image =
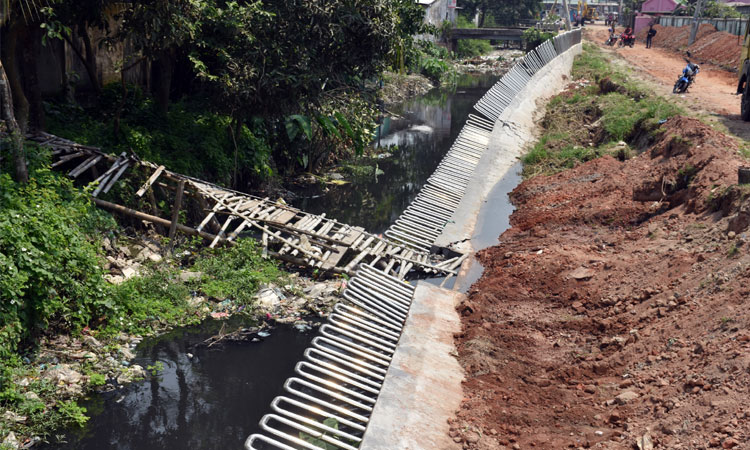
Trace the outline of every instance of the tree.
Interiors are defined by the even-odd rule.
[[[304,167],[314,166],[313,161],[323,161],[335,143],[350,139],[359,142],[355,128],[365,133],[367,126],[353,127],[352,115],[372,115],[372,110],[359,101],[365,80],[374,79],[411,40],[411,34],[422,29],[422,10],[407,0],[367,0],[355,2],[340,0],[275,0],[263,2],[216,2],[201,9],[200,24],[195,41],[188,45],[190,58],[199,76],[211,91],[214,106],[232,114],[238,124],[260,115],[280,141],[287,137],[291,142],[275,155],[287,166],[289,161],[301,160]]]
[[[462,14],[467,18],[472,19],[478,15],[478,25],[480,28],[484,26],[488,16],[492,16],[496,25],[517,25],[518,20],[534,18],[541,10],[542,4],[540,0],[464,0],[462,3]]]
[[[28,179],[28,171],[23,141],[23,131],[16,120],[10,83],[1,57],[0,59],[0,118],[4,126],[3,132],[9,136],[3,146],[3,154],[9,148],[14,167],[14,179],[20,183],[26,183]],[[37,11],[37,6],[33,0],[4,0],[0,5],[0,25],[8,23],[20,15],[26,18]],[[11,56],[15,59],[15,55]]]
[[[63,39],[67,43],[84,66],[92,88],[98,95],[102,89],[102,84],[98,77],[95,47],[97,43],[93,42],[91,34],[92,30],[97,29],[109,33],[109,23],[105,13],[108,7],[115,5],[116,0],[52,0],[51,6],[42,9],[46,17],[43,27],[47,30],[47,37]]]
[[[160,111],[165,115],[168,109],[173,73],[178,58],[184,55],[185,47],[197,39],[201,25],[201,13],[213,3],[208,0],[146,0],[137,2],[130,2],[122,15],[122,27],[118,35],[119,39],[129,41],[137,51],[141,52],[142,58],[152,62],[155,86],[154,93]]]

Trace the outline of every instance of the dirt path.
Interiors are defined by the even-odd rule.
[[[631,66],[634,70],[633,75],[649,83],[656,93],[668,97],[677,97],[679,102],[691,110],[706,114],[724,125],[733,134],[744,139],[750,139],[750,123],[742,121],[740,117],[740,97],[735,95],[738,75],[699,60],[693,60],[702,67],[694,85],[687,94],[677,95],[672,94],[672,89],[677,78],[686,64],[681,55],[659,48],[646,49],[643,42],[637,42],[634,48],[613,48],[603,44],[608,37],[607,28],[602,25],[586,26],[585,39],[598,45],[607,52]]]

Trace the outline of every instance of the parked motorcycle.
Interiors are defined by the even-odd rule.
[[[634,47],[635,39],[635,37],[631,34],[627,34],[623,33],[620,37],[619,44],[618,42],[618,47],[621,48],[627,45],[627,46]]]
[[[616,35],[614,34],[610,34],[609,38],[605,41],[605,45],[612,46],[613,46],[617,43],[618,39]]]
[[[699,71],[699,67],[697,64],[691,63],[689,59],[685,58],[687,64],[682,73],[676,82],[673,88],[673,93],[685,93],[695,80],[695,78]],[[690,55],[688,52],[688,58]]]

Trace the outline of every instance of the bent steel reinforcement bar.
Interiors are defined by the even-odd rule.
[[[362,440],[406,321],[415,287],[370,265],[360,265],[356,274],[350,281],[343,295],[345,301],[339,302],[295,369],[295,375],[284,382],[285,394],[274,399],[271,404],[272,413],[266,414],[259,423],[263,432],[249,436],[245,443],[246,450],[274,449],[291,450],[302,449],[319,450],[324,443],[346,450],[357,449]],[[482,155],[487,148],[494,122],[533,76],[554,58],[580,42],[582,33],[579,29],[559,35],[542,44],[519,60],[474,106],[484,117],[471,114],[455,142],[417,197],[385,234],[388,238],[417,251],[428,251],[456,209]]]

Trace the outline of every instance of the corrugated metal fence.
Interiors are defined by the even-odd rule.
[[[732,18],[728,19],[712,18],[699,18],[701,24],[705,23],[714,25],[718,31],[722,31],[739,36],[744,36],[747,25],[746,22],[747,18]],[[660,16],[658,23],[663,26],[676,27],[681,27],[691,25],[693,18],[688,16]]]

